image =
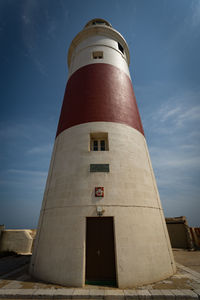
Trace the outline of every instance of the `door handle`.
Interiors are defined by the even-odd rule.
[[[97,253],[97,256],[100,256],[100,250],[98,249],[96,253]]]

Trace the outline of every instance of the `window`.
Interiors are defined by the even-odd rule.
[[[91,144],[91,150],[94,151],[106,151],[106,141],[101,139],[95,140],[92,139]]]
[[[124,55],[124,49],[122,45],[118,42],[118,48]]]
[[[105,21],[97,20],[95,21],[93,21],[92,24],[95,25],[106,25]]]
[[[103,51],[96,51],[94,52],[93,53],[93,59],[103,59]]]
[[[108,151],[108,133],[105,133],[102,132],[98,133],[91,133],[90,136],[90,150],[93,151]]]
[[[98,140],[93,140],[92,150],[94,151],[98,151]]]
[[[105,140],[100,140],[100,149],[101,151],[105,151]]]

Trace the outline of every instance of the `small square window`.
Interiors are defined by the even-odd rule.
[[[110,150],[108,148],[108,133],[100,132],[96,133],[91,133],[90,136],[90,150],[93,151],[106,151]]]
[[[92,53],[93,60],[94,59],[103,59],[103,51],[96,51]]]

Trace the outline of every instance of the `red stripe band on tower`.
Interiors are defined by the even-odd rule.
[[[66,129],[76,125],[91,122],[113,122],[125,124],[134,128],[143,134],[144,133],[137,105],[131,81],[129,77],[123,71],[116,67],[108,64],[98,63],[94,63],[83,67],[79,69],[72,75],[68,81],[65,92],[61,113],[56,136]]]

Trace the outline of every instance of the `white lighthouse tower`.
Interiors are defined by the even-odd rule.
[[[113,28],[105,19],[94,19],[87,23],[83,30],[73,39],[68,52],[68,60],[69,76],[66,88],[51,161],[38,227],[37,236],[30,268],[32,274],[39,279],[68,286],[83,286],[87,283],[116,285],[120,288],[133,287],[157,281],[171,276],[175,271],[175,266],[159,196],[133,89],[129,72],[129,52],[127,44],[122,35]]]

